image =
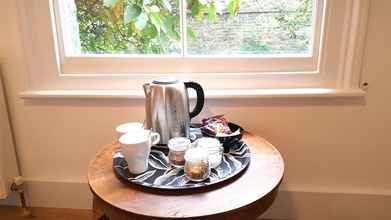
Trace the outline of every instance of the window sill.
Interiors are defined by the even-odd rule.
[[[251,98],[305,98],[328,97],[361,97],[365,96],[366,92],[360,89],[340,89],[318,88],[306,88],[302,89],[254,89],[242,90],[244,89],[236,90],[207,90],[205,96],[209,99],[218,99]],[[42,99],[53,98],[57,99],[74,98],[82,98],[97,99],[101,98],[124,99],[144,99],[144,93],[140,90],[28,90],[20,93],[20,97],[24,99]]]

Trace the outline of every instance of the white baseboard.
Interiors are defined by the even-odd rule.
[[[19,199],[17,195],[13,193],[9,193],[9,195],[4,199],[0,199],[0,206],[12,206],[19,205]]]
[[[84,209],[92,209],[92,195],[89,188],[87,183],[79,182],[62,182],[42,181],[38,181],[26,180],[27,188],[26,192],[27,200],[29,206],[36,207],[59,208]],[[19,205],[19,201],[16,194],[11,194],[8,199],[4,200],[0,200],[0,205]]]
[[[387,194],[370,194],[350,193],[316,192],[312,192],[281,190],[276,200],[272,206],[262,217],[268,219],[289,219],[312,220],[334,219],[349,220],[366,219],[387,220],[391,219],[391,195]],[[36,207],[72,208],[76,209],[91,209],[92,195],[87,183],[77,182],[61,182],[39,181],[27,181],[28,187],[28,198],[31,206]],[[17,204],[17,200],[15,199],[9,199],[7,205]],[[0,205],[5,202],[0,200]]]
[[[92,209],[92,196],[91,192],[87,183],[79,182],[58,182],[36,181],[28,181],[28,193],[29,199],[31,206],[36,207],[68,208],[81,209]]]
[[[387,194],[383,195],[377,194],[350,194],[342,193],[320,192],[280,191],[273,205],[262,217],[268,219],[288,219],[311,220],[391,220],[391,195]]]

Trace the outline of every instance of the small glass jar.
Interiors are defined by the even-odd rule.
[[[222,160],[223,152],[224,150],[219,140],[214,138],[206,137],[204,137],[197,140],[196,145],[198,147],[207,149],[209,156],[209,160],[211,168],[215,168],[219,166],[221,164]]]
[[[177,137],[170,139],[168,143],[169,152],[168,156],[170,164],[175,167],[183,167],[185,164],[185,158],[184,158],[186,150],[191,146],[191,142],[188,138],[180,137]]]
[[[195,147],[196,148],[191,148],[186,151],[185,158],[185,165],[184,170],[186,178],[187,178],[192,181],[199,182],[200,182],[208,178],[210,174],[210,169],[211,169],[209,161],[209,156],[208,152],[205,148],[201,148]]]

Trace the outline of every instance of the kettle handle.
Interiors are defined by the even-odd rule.
[[[201,111],[204,105],[204,93],[203,89],[200,84],[197,83],[192,81],[188,81],[190,82],[184,82],[186,89],[191,88],[195,90],[197,95],[197,101],[194,109],[190,113],[190,119],[193,118],[198,115]]]

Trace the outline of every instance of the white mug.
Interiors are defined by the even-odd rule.
[[[144,130],[144,126],[143,123],[137,122],[130,122],[122,124],[121,124],[116,127],[115,130],[117,134],[117,137],[118,139],[123,135],[127,133],[137,131]]]
[[[157,144],[160,140],[160,136],[158,133],[147,130],[139,130],[141,131],[136,131],[129,133],[123,135],[119,138],[120,148],[128,164],[128,168],[131,173],[135,174],[139,174],[145,172],[148,168],[148,159],[150,152],[151,146]]]

